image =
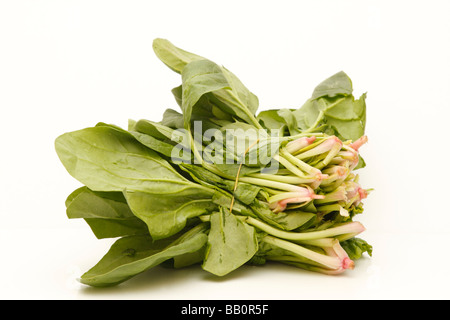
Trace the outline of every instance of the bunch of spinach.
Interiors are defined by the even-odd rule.
[[[246,264],[263,264],[270,260],[328,274],[337,274],[352,268],[365,251],[371,256],[372,248],[366,241],[355,237],[365,229],[353,216],[363,212],[362,201],[370,191],[361,188],[354,170],[365,166],[358,149],[367,140],[364,134],[366,115],[365,94],[358,99],[354,99],[351,80],[345,73],[339,72],[318,85],[304,105],[298,109],[276,109],[257,112],[259,103],[257,97],[230,71],[205,58],[178,48],[165,39],[154,39],[153,48],[158,58],[172,70],[181,75],[181,85],[171,90],[181,112],[168,108],[161,121],[130,120],[127,129],[104,123],[80,130],[63,134],[55,140],[55,149],[67,172],[84,185],[67,196],[66,205],[68,218],[83,218],[98,238],[118,238],[101,260],[81,277],[80,282],[93,286],[108,286],[118,284],[161,263],[179,268],[197,264],[212,274],[223,276]]]

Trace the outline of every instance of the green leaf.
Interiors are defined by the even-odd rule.
[[[182,85],[179,86],[174,88],[171,91],[177,103],[181,108],[182,106]]]
[[[180,113],[174,110],[169,108],[164,112],[162,121],[160,122],[162,126],[163,125],[173,129],[183,129],[184,127],[183,119],[183,115]]]
[[[239,215],[256,217],[250,206],[248,206],[241,202],[240,200],[236,199],[233,200],[232,195],[222,192],[215,192],[213,196],[212,201],[220,207],[229,208],[231,207],[232,200],[233,202],[233,209],[232,207],[233,212]]]
[[[316,217],[316,214],[302,210],[292,210],[275,213],[270,209],[267,203],[259,200],[255,199],[251,206],[251,208],[255,214],[260,220],[264,221],[277,228],[281,230],[286,230],[290,231],[301,227]]]
[[[316,106],[317,104],[316,100],[309,99],[298,109],[292,112],[297,121],[297,125],[302,131],[306,130],[310,128],[314,128],[314,126],[320,115],[320,109]]]
[[[350,140],[354,141],[364,135],[364,123],[360,120],[354,120],[348,121],[331,118],[326,118],[326,124],[330,127],[335,131],[335,135],[339,138],[344,141],[346,140]]]
[[[373,250],[372,246],[365,241],[365,240],[355,237],[350,239],[343,241],[340,243],[342,247],[347,253],[348,254],[350,259],[355,260],[360,259],[365,251],[366,252],[367,252],[369,256],[372,256],[372,250]]]
[[[239,182],[238,183],[235,190],[235,181],[224,179],[208,170],[204,169],[203,167],[194,165],[186,164],[181,164],[180,167],[183,170],[189,173],[192,178],[197,182],[206,186],[214,186],[220,189],[224,189],[233,194],[239,200],[243,203],[248,205],[252,203],[260,191],[261,187],[253,185],[247,183]]]
[[[169,41],[165,39],[158,38],[153,41],[153,49],[158,58],[167,66],[172,70],[180,74],[184,68],[188,63],[192,61],[206,59],[202,57],[179,48],[175,46]]]
[[[155,239],[161,239],[172,235],[178,232],[184,228],[188,219],[212,212],[218,207],[212,202],[212,196],[214,193],[214,189],[210,189],[194,183],[189,182],[171,181],[160,181],[157,188],[152,192],[124,191],[125,197],[133,213],[139,218],[147,224],[151,236]]]
[[[316,87],[311,98],[300,108],[292,113],[296,120],[298,128],[311,132],[319,129],[319,131],[335,135],[342,140],[350,140],[354,141],[364,135],[366,120],[366,103],[365,105],[366,94],[364,93],[357,101],[352,94],[352,86],[350,78],[344,73],[340,72],[324,81]]]
[[[196,251],[176,256],[173,259],[173,267],[178,269],[181,268],[187,267],[195,264],[199,264],[203,262],[205,254],[206,244],[205,246]]]
[[[144,119],[140,119],[142,120],[137,121],[131,129],[133,131],[135,131],[149,135],[159,140],[166,141],[172,141],[174,134],[174,129],[162,123],[159,123]]]
[[[139,143],[132,134],[107,126],[97,126],[63,134],[56,139],[55,148],[60,160],[71,175],[90,189],[96,191],[119,191],[128,190],[147,191],[158,190],[160,180],[181,181],[187,181],[165,160],[154,151]]]
[[[291,135],[295,135],[300,133],[299,127],[295,115],[292,110],[286,109],[279,109],[278,114],[285,122],[289,131],[290,136]]]
[[[283,136],[284,129],[286,125],[286,123],[285,119],[278,114],[279,109],[275,109],[271,110],[268,110],[262,111],[257,115],[257,119],[262,125],[265,129],[270,130],[275,130],[278,132],[278,136]]]
[[[129,131],[135,138],[138,141],[147,147],[157,152],[171,160],[171,162],[187,162],[192,161],[192,156],[185,130],[184,129],[176,130],[162,124],[156,123],[146,120],[140,120],[130,125]]]
[[[359,155],[359,160],[357,166],[352,170],[357,170],[365,167],[366,165],[365,161],[361,155]]]
[[[366,94],[363,94],[356,102],[353,96],[346,96],[348,97],[338,99],[337,103],[333,103],[333,99],[329,99],[329,103],[331,106],[327,105],[324,110],[326,117],[334,118],[340,120],[359,120],[365,113],[365,100]]]
[[[77,218],[84,218],[98,239],[120,237],[124,236],[148,234],[148,230],[146,224],[135,216],[130,209],[122,193],[116,192],[95,192],[90,190],[86,187],[81,187],[73,192],[68,198],[66,202],[66,208],[67,215],[70,219]]]
[[[92,268],[81,276],[80,282],[87,285],[101,287],[116,285],[125,281],[149,269],[154,267],[171,258],[181,255],[198,251],[203,247],[207,241],[207,237],[204,231],[204,226],[199,226],[176,238],[171,238],[157,241],[153,241],[151,237],[143,235],[125,237],[116,241],[102,259]]]
[[[226,69],[208,60],[198,60],[190,63],[183,69],[182,76],[182,107],[184,118],[184,124],[186,129],[190,128],[191,115],[194,107],[203,95],[208,94],[208,98],[213,104],[226,113],[239,118],[248,123],[260,127],[254,115],[258,107],[258,98],[248,90],[240,81],[236,76]]]
[[[280,212],[276,218],[276,222],[282,226],[284,230],[288,230],[288,231],[297,229],[303,226],[312,220],[316,218],[316,214],[311,213],[298,210],[288,210],[290,211]]]
[[[208,237],[208,242],[205,260],[202,266],[204,270],[219,276],[223,276],[240,267],[252,258],[258,249],[258,244],[255,229],[238,219],[226,209],[221,208],[220,212],[216,212],[211,215],[211,228]]]
[[[315,89],[312,95],[311,99],[317,99],[324,96],[327,96],[331,98],[340,95],[346,96],[347,95],[351,95],[353,90],[351,79],[349,78],[345,72],[341,71],[328,78],[319,84]]]

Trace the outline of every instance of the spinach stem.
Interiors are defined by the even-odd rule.
[[[323,230],[318,231],[302,232],[291,232],[280,230],[269,225],[259,220],[258,220],[248,216],[244,218],[247,223],[254,226],[263,231],[267,233],[276,237],[288,240],[310,240],[315,239],[332,237],[344,234],[352,233],[356,233],[358,234],[365,230],[364,226],[359,222],[351,222],[343,224],[339,226],[330,228]]]
[[[292,184],[299,185],[297,184],[302,184],[311,183],[315,181],[315,178],[301,178],[297,176],[288,175],[268,174],[255,173],[253,174],[249,174],[248,177],[260,178],[263,179],[275,181]]]
[[[327,134],[320,132],[308,132],[304,131],[301,133],[290,136],[279,137],[280,140],[283,141],[292,141],[302,137],[308,137],[313,136],[320,137],[324,137],[328,136]]]
[[[303,196],[296,192],[285,192],[283,193],[277,194],[270,197],[269,197],[268,201],[269,203],[273,203],[287,199],[292,198]]]
[[[270,235],[266,235],[261,240],[267,243],[289,251],[299,256],[304,257],[313,261],[318,262],[323,265],[329,268],[334,269],[339,269],[342,264],[341,260],[337,257],[330,256],[316,252],[294,243],[274,237]]]
[[[288,160],[284,157],[279,154],[277,155],[275,155],[274,158],[276,160],[295,175],[301,178],[310,178],[302,171],[296,166],[294,165]]]
[[[289,161],[294,165],[298,167],[302,170],[309,174],[314,175],[320,174],[320,170],[316,169],[300,159],[299,159],[288,152],[283,148],[279,151],[285,158],[285,159]]]
[[[240,178],[240,181],[265,187],[287,191],[296,192],[302,192],[304,188],[294,185],[286,183],[275,181],[258,178],[255,178],[246,176]]]

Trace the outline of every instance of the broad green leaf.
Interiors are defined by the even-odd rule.
[[[288,210],[290,211],[280,212],[276,218],[276,222],[282,226],[284,230],[294,230],[301,227],[307,223],[312,219],[315,219],[316,214],[311,213],[298,210]]]
[[[212,199],[213,203],[217,204],[220,207],[226,208],[230,209],[232,202],[233,204],[232,211],[237,214],[245,216],[249,216],[256,217],[258,216],[252,211],[251,207],[246,205],[236,198],[233,201],[233,198],[231,194],[220,192],[215,192]]]
[[[297,122],[297,125],[302,131],[307,130],[311,132],[322,126],[320,131],[338,136],[341,140],[352,140],[354,141],[364,135],[366,118],[366,103],[365,105],[366,94],[364,93],[357,101],[352,94],[352,86],[350,78],[344,73],[340,72],[324,81],[316,87],[311,98],[300,108],[292,112]]]
[[[316,107],[317,101],[309,99],[298,109],[292,112],[297,121],[297,126],[303,131],[313,127],[317,120],[320,115],[320,110]]]
[[[122,193],[116,192],[95,192],[90,190],[86,187],[81,187],[73,192],[68,198],[66,202],[66,208],[67,215],[70,219],[77,218],[83,218],[91,228],[93,232],[98,239],[119,237],[131,235],[148,234],[148,229],[144,222],[137,218],[130,209]]]
[[[135,139],[147,147],[159,153],[174,162],[188,162],[192,161],[192,155],[188,144],[185,129],[175,130],[164,125],[145,120],[140,120],[137,122],[132,122],[130,119],[129,133],[133,135]]]
[[[331,98],[340,95],[346,96],[347,95],[351,95],[353,90],[351,79],[349,78],[347,74],[341,71],[321,82],[315,89],[312,95],[311,99],[317,99],[324,96],[327,96]]]
[[[174,88],[171,91],[177,103],[181,108],[182,106],[182,85],[179,86]]]
[[[275,130],[280,137],[284,135],[284,128],[286,127],[286,123],[284,119],[278,114],[279,109],[274,109],[272,110],[268,110],[262,111],[257,115],[257,119],[262,125],[265,129],[270,130]]]
[[[329,126],[335,130],[335,134],[339,138],[344,141],[346,140],[350,140],[354,141],[364,135],[364,123],[360,120],[352,120],[348,121],[335,119],[336,118],[326,118],[326,122]]]
[[[366,165],[365,161],[361,155],[359,155],[359,160],[357,166],[353,169],[355,170],[360,169],[365,167]]]
[[[148,120],[142,119],[135,123],[133,127],[133,131],[137,131],[151,136],[157,139],[161,140],[165,140],[169,141],[173,139],[174,135],[174,129],[166,125]]]
[[[177,268],[182,268],[196,264],[199,264],[203,262],[205,254],[206,244],[205,246],[201,248],[197,251],[184,254],[176,256],[173,259],[173,267],[179,269]]]
[[[255,199],[253,203],[252,203],[250,207],[251,209],[258,218],[259,219],[268,223],[273,226],[282,230],[286,230],[288,229],[284,226],[286,222],[282,220],[284,219],[285,213],[275,213],[269,208],[268,203],[257,199]],[[280,219],[281,217],[281,221],[279,221]]]
[[[278,114],[285,122],[289,131],[290,135],[295,135],[299,133],[300,133],[299,127],[295,115],[292,110],[286,109],[279,109]]]
[[[329,117],[341,120],[359,120],[364,115],[365,111],[365,100],[366,94],[364,94],[356,101],[353,96],[348,96],[344,98],[339,100],[338,103],[333,104],[331,100],[330,105],[324,110],[327,117]]]
[[[173,129],[183,129],[184,127],[183,119],[183,115],[180,113],[174,110],[169,108],[164,112],[162,121],[160,122],[162,126],[163,125]]]
[[[240,81],[236,76],[226,69],[208,60],[198,60],[190,63],[183,69],[182,76],[182,107],[184,118],[184,124],[186,129],[190,128],[191,115],[194,107],[203,95],[207,94],[212,103],[226,113],[237,117],[250,124],[254,124],[257,127],[261,127],[254,116],[258,106],[258,100]]]
[[[135,131],[129,131],[136,139],[138,141],[147,147],[169,158],[174,154],[174,148],[176,148],[176,145],[162,141],[150,135],[143,133]],[[190,160],[191,158],[189,153],[183,153],[179,152],[176,154],[182,154],[182,160]]]
[[[248,205],[248,204],[252,203],[260,191],[261,187],[253,185],[247,183],[239,182],[238,183],[235,190],[235,181],[225,179],[200,166],[193,165],[187,164],[181,164],[180,167],[183,170],[189,173],[192,178],[197,182],[206,186],[214,186],[220,189],[224,189],[232,194],[239,200],[243,203]]]
[[[124,191],[125,197],[133,213],[139,218],[147,224],[150,235],[155,239],[161,239],[172,235],[178,232],[184,228],[188,219],[202,215],[211,212],[218,207],[211,201],[215,190],[190,182],[166,182],[162,181],[159,187],[153,192]]]
[[[75,178],[92,190],[97,191],[115,191],[132,190],[147,191],[158,190],[161,180],[178,181],[186,181],[171,165],[154,151],[146,147],[137,141],[133,135],[122,130],[118,130],[108,126],[97,126],[63,134],[55,140],[55,149],[60,159],[68,172]]]
[[[165,39],[158,38],[153,41],[153,49],[158,58],[167,66],[172,70],[180,74],[184,68],[188,63],[192,61],[206,59],[202,57],[179,48],[175,46],[169,41]]]
[[[145,271],[158,265],[167,260],[177,256],[198,251],[206,244],[207,238],[202,225],[189,231],[177,238],[172,237],[164,240],[155,241],[149,236],[131,236],[122,238],[116,241],[102,259],[92,268],[81,276],[80,282],[87,285],[101,287],[117,285]]]
[[[240,267],[252,258],[258,249],[258,244],[256,236],[256,232],[254,228],[241,221],[226,209],[221,209],[220,212],[216,212],[211,215],[211,228],[208,237],[208,241],[206,254],[204,262],[202,266],[204,270],[219,276],[223,276]]]

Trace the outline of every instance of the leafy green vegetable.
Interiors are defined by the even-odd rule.
[[[80,218],[85,220],[97,238],[118,238],[103,258],[80,278],[81,283],[93,286],[117,285],[160,264],[179,268],[199,264],[206,271],[218,276],[225,276],[246,264],[263,264],[267,261],[275,261],[308,270],[328,274],[339,274],[355,267],[355,262],[365,254],[372,256],[372,246],[356,236],[366,230],[354,217],[364,212],[363,201],[372,190],[362,188],[356,170],[366,165],[358,150],[368,141],[365,135],[366,113],[366,93],[355,99],[351,79],[343,72],[337,73],[316,86],[311,96],[299,109],[283,108],[258,111],[259,99],[230,71],[210,60],[177,47],[165,39],[154,39],[153,48],[158,58],[172,70],[180,75],[181,85],[172,89],[175,108],[168,108],[159,122],[146,119],[129,120],[127,129],[101,122],[95,126],[63,134],[54,141],[57,154],[68,173],[84,185],[71,193],[66,200],[67,218]]]
[[[326,96],[330,98],[337,96],[346,96],[351,95],[353,90],[352,83],[350,79],[344,72],[341,71],[328,78],[321,83],[315,88],[313,93],[311,99],[317,99]]]
[[[147,192],[125,191],[125,197],[133,213],[147,224],[150,234],[153,239],[162,239],[172,235],[184,228],[188,219],[204,214],[206,214],[216,209],[216,205],[212,201],[212,196],[215,191],[192,183],[160,182],[159,191],[154,193]]]
[[[117,191],[121,192],[124,190],[151,191],[160,189],[156,183],[162,180],[175,181],[187,181],[165,160],[152,150],[137,142],[132,134],[106,126],[97,126],[63,134],[56,139],[55,146],[59,157],[68,172],[75,178],[92,190],[97,191]]]
[[[365,126],[366,104],[365,105],[366,94],[364,94],[356,101],[352,94],[353,89],[351,79],[343,72],[339,72],[321,83],[315,89],[310,99],[299,109],[293,112],[297,121],[297,125],[304,130],[314,130],[322,125],[324,126],[323,130],[328,133],[338,136],[341,140],[356,140],[364,135]]]
[[[364,252],[367,252],[369,256],[372,256],[372,252],[373,250],[372,246],[368,244],[365,240],[355,237],[350,239],[349,239],[342,242],[341,244],[343,248],[347,253],[348,254],[350,259],[355,260],[356,260],[361,258]]]
[[[131,211],[122,193],[118,192],[95,192],[85,187],[81,187],[73,192],[68,198],[66,202],[67,211],[67,215],[70,219],[77,218],[83,218],[91,228],[96,237],[100,239],[105,238],[112,238],[133,235],[141,235],[148,234],[147,226],[138,218]]]
[[[182,108],[184,116],[186,129],[189,122],[192,109],[202,96],[211,93],[208,97],[214,105],[227,114],[237,117],[248,123],[253,124],[260,127],[254,115],[258,107],[258,100],[239,80],[236,76],[226,69],[208,60],[198,60],[190,63],[183,69],[182,76]]]
[[[256,232],[254,228],[248,225],[237,218],[223,207],[220,211],[212,214],[210,219],[211,227],[208,237],[208,245],[203,265],[203,269],[219,276],[225,275],[239,267],[251,259],[258,250],[258,243],[256,237]]]
[[[92,268],[87,272],[82,275],[80,281],[85,284],[101,287],[115,285],[127,280],[169,259],[189,253],[195,252],[201,249],[205,244],[207,240],[203,224],[198,226],[176,238],[167,238],[163,240],[154,241],[147,235],[131,236],[121,238],[115,242],[103,258]]]
[[[153,49],[158,58],[171,69],[177,73],[181,73],[184,68],[188,63],[197,60],[201,60],[205,58],[186,51],[175,46],[167,40],[158,38],[153,41]]]

